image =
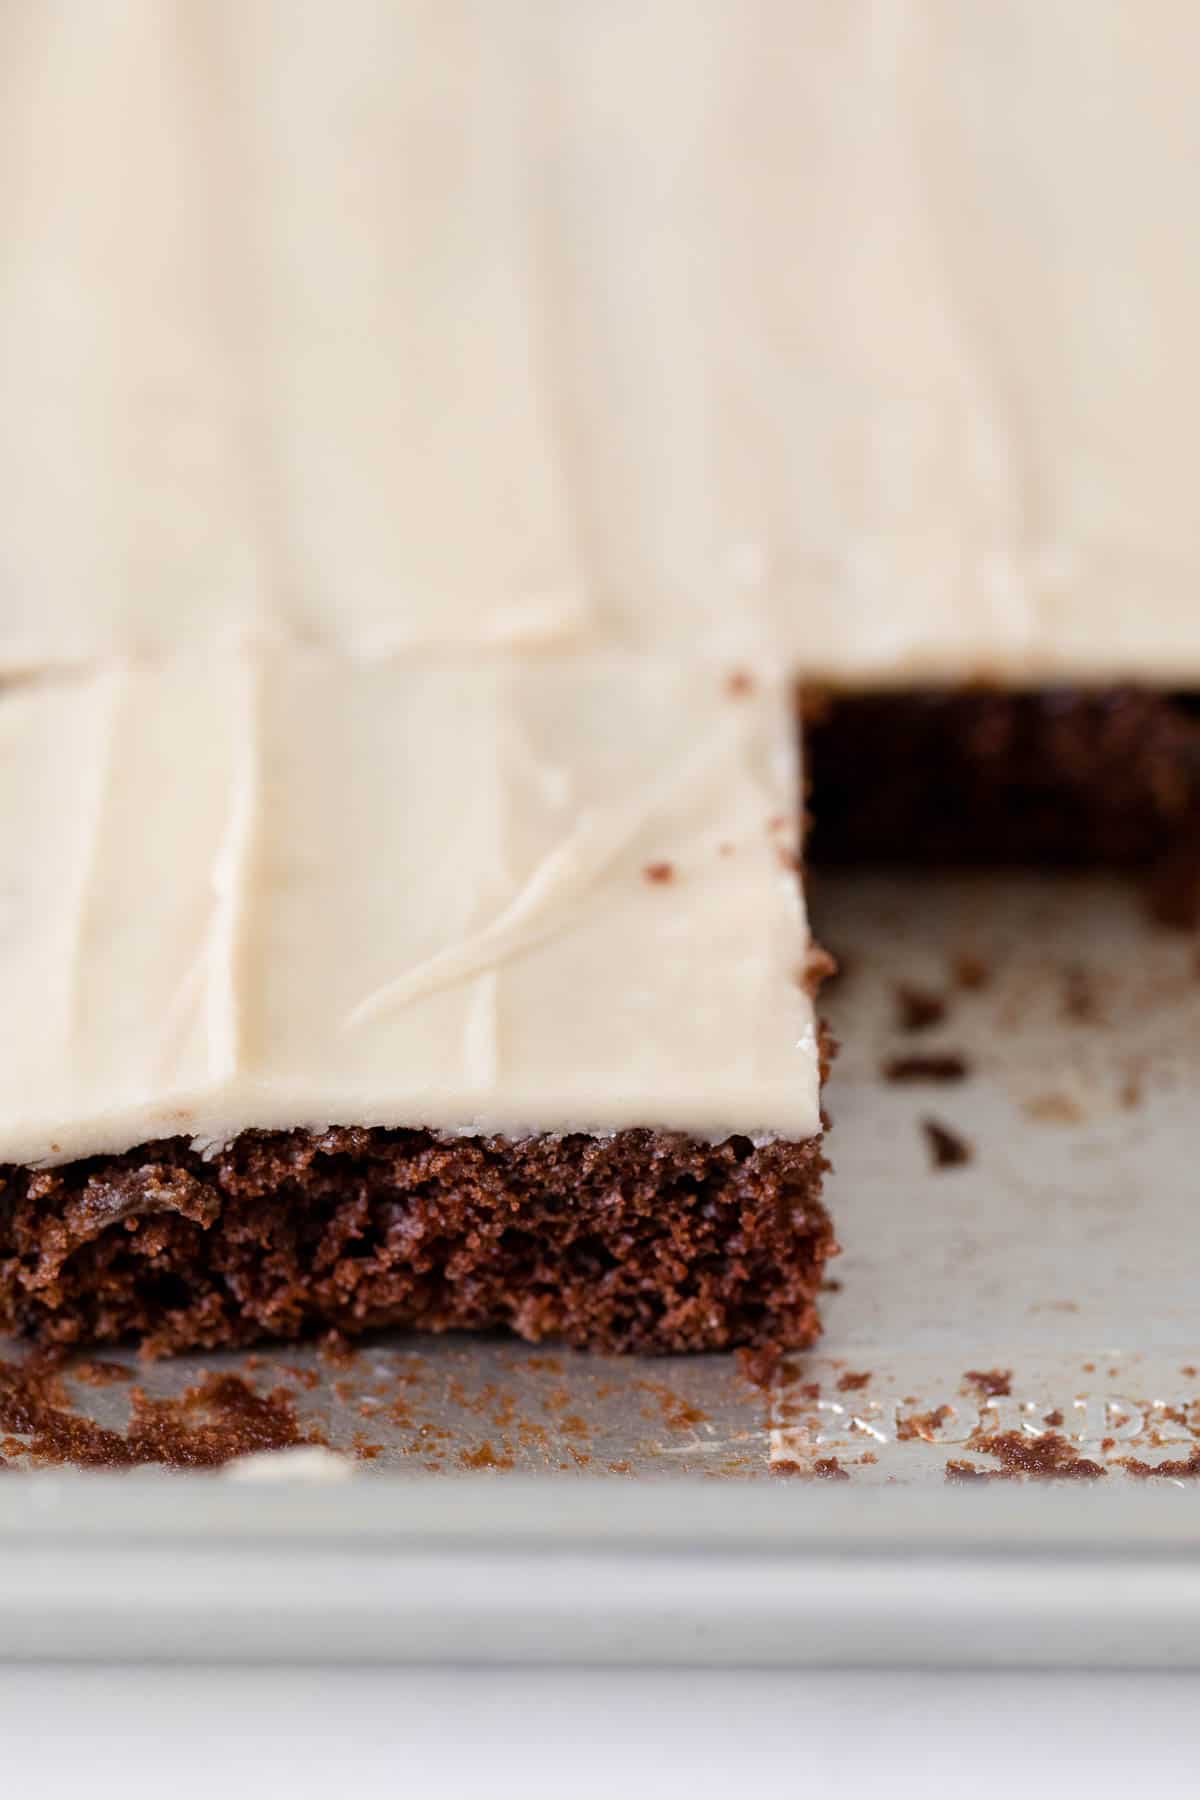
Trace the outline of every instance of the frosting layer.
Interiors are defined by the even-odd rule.
[[[801,982],[808,939],[794,861],[794,724],[786,691],[723,681],[650,656],[362,665],[316,652],[228,654],[18,688],[0,705],[0,990],[0,1161],[55,1160],[122,1149],[165,1134],[221,1141],[245,1128],[360,1124],[508,1134],[653,1126],[719,1139],[731,1133],[804,1139],[820,1129],[813,1006]]]
[[[28,668],[243,638],[313,639],[366,657],[423,649],[622,642],[788,666],[847,685],[960,678],[1200,681],[1200,517],[1191,491],[1192,439],[1200,407],[1200,236],[1189,228],[1200,125],[1190,74],[1200,60],[1200,11],[1188,0],[1009,0],[1001,7],[928,0],[656,0],[656,5],[554,6],[522,0],[216,0],[188,9],[147,0],[50,0],[0,13],[0,492],[0,668]]]

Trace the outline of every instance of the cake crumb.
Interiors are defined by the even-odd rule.
[[[1099,1019],[1099,1007],[1091,974],[1083,965],[1072,965],[1064,973],[1062,990],[1061,1013],[1066,1020],[1081,1024],[1096,1024]]]
[[[95,1388],[131,1382],[135,1372],[127,1365],[100,1359],[84,1359],[71,1362],[65,1371],[72,1379],[84,1385]]]
[[[953,979],[958,987],[967,991],[978,991],[988,986],[991,980],[991,972],[987,964],[978,956],[968,952],[957,954],[952,965]]]
[[[903,1085],[928,1082],[944,1084],[962,1082],[969,1075],[969,1065],[964,1057],[956,1052],[943,1054],[915,1055],[894,1057],[885,1063],[882,1070],[884,1080],[891,1084]]]
[[[636,1384],[638,1389],[652,1396],[656,1403],[663,1423],[669,1428],[679,1430],[690,1429],[701,1423],[707,1423],[709,1415],[663,1384],[642,1379]],[[654,1417],[654,1413],[649,1409],[643,1409],[643,1416]]]
[[[754,1388],[769,1392],[781,1376],[786,1376],[783,1350],[777,1342],[760,1346],[747,1348],[743,1347],[735,1350],[735,1362],[742,1379]]]
[[[1144,1096],[1143,1073],[1140,1068],[1132,1069],[1126,1076],[1119,1091],[1119,1101],[1124,1110],[1136,1110],[1141,1104]]]
[[[967,1165],[972,1160],[973,1149],[969,1141],[935,1119],[927,1117],[920,1122],[929,1147],[933,1169],[940,1170]]]
[[[302,1426],[290,1395],[282,1387],[262,1396],[239,1376],[228,1373],[210,1374],[175,1399],[154,1400],[139,1388],[132,1389],[129,1422],[124,1432],[104,1427],[65,1403],[59,1373],[43,1359],[34,1358],[22,1364],[0,1363],[0,1431],[25,1440],[19,1450],[36,1464],[114,1470],[156,1465],[177,1469],[214,1470],[253,1453],[329,1446],[317,1426]]]
[[[964,1380],[989,1397],[1011,1396],[1012,1370],[993,1369],[989,1371],[967,1370],[964,1375]]]
[[[1186,1458],[1169,1460],[1154,1465],[1137,1458],[1120,1458],[1120,1466],[1131,1476],[1141,1479],[1154,1479],[1195,1480],[1200,1478],[1200,1446],[1196,1446]]]
[[[836,1387],[839,1392],[859,1391],[868,1385],[872,1377],[871,1371],[856,1372],[852,1371],[845,1371],[837,1380]]]
[[[771,1476],[785,1476],[819,1480],[848,1481],[852,1478],[835,1455],[817,1459],[810,1464],[799,1462],[792,1458],[773,1459],[769,1466]]]
[[[734,669],[728,676],[725,685],[727,694],[733,698],[745,698],[753,692],[755,684],[752,676],[746,669]]]
[[[1013,1480],[1017,1478],[1010,1472],[1004,1469],[993,1469],[985,1468],[962,1459],[949,1459],[945,1466],[945,1481],[962,1483]]]
[[[458,1460],[461,1466],[472,1471],[510,1469],[514,1467],[514,1459],[504,1451],[496,1452],[490,1440],[486,1440],[474,1450],[464,1450],[459,1452]]]
[[[1051,1430],[1033,1438],[1017,1430],[991,1434],[974,1434],[967,1447],[975,1452],[995,1456],[1009,1475],[1060,1479],[1091,1480],[1104,1477],[1108,1471],[1100,1464],[1082,1456],[1066,1438]]]
[[[344,1334],[335,1328],[331,1328],[320,1337],[317,1343],[317,1354],[325,1361],[337,1368],[346,1369],[353,1368],[358,1358],[358,1353]]]
[[[946,1016],[947,1008],[944,998],[928,990],[908,984],[898,984],[894,992],[899,1029],[907,1033],[913,1033],[929,1029],[942,1022]]]
[[[897,1422],[896,1437],[898,1442],[918,1440],[933,1441],[934,1435],[950,1417],[953,1409],[946,1404],[923,1414],[914,1414]]]
[[[815,999],[823,985],[838,974],[838,964],[834,957],[822,946],[813,942],[810,946],[798,973],[798,984],[809,997]]]
[[[1038,1122],[1067,1125],[1081,1123],[1086,1116],[1084,1109],[1076,1099],[1070,1095],[1059,1091],[1052,1091],[1029,1099],[1024,1104],[1023,1109],[1027,1116]]]
[[[674,878],[676,872],[672,863],[666,861],[662,861],[646,865],[643,872],[645,879],[654,884],[663,884],[671,882]]]

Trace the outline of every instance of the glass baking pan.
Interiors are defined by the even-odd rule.
[[[170,1461],[220,1464],[224,1425],[258,1419],[265,1453],[211,1468],[79,1472],[36,1422],[0,1440],[0,1655],[977,1663],[1200,1664],[1200,1334],[1191,1243],[1200,1069],[1200,952],[1195,935],[1154,926],[1136,884],[1092,878],[852,876],[822,877],[813,900],[818,929],[843,964],[824,1007],[843,1046],[829,1090],[832,1207],[843,1247],[825,1297],[826,1334],[816,1352],[784,1358],[619,1359],[468,1337],[311,1345],[142,1365],[121,1352],[83,1359],[52,1376],[52,1413],[131,1445],[130,1417],[173,1420]]]

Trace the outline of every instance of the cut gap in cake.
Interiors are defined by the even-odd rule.
[[[992,688],[802,694],[801,706],[814,819],[810,855],[817,864],[1075,867],[1160,871],[1186,857],[1200,865],[1200,695],[1126,686],[1005,691]]]

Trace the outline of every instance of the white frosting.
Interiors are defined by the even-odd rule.
[[[17,689],[0,708],[0,992],[0,1161],[64,1160],[178,1133],[217,1143],[248,1127],[422,1124],[453,1132],[608,1131],[641,1124],[719,1138],[731,1132],[806,1139],[820,1128],[813,1005],[799,981],[808,937],[794,871],[794,731],[787,692],[761,686],[747,694],[653,656],[363,665],[315,652],[275,652],[120,670]]]
[[[819,1128],[813,1009],[794,978],[807,942],[799,895],[766,820],[796,812],[789,706],[760,671],[861,684],[937,679],[1200,681],[1200,515],[1192,491],[1192,441],[1200,406],[1200,236],[1190,223],[1200,154],[1200,9],[1190,0],[666,0],[547,6],[544,0],[47,0],[0,11],[0,672],[90,671],[7,695],[0,709],[0,1159],[61,1159],[182,1131],[211,1144],[246,1126],[376,1122],[511,1133],[647,1125],[804,1138]],[[735,664],[761,673],[752,697],[726,691]]]
[[[151,0],[45,0],[0,11],[0,666],[29,668],[254,635],[313,638],[360,654],[609,639],[768,660],[846,683],[938,678],[1200,680],[1200,515],[1192,491],[1193,438],[1200,407],[1200,235],[1190,225],[1200,147],[1200,11],[1191,0],[836,0],[693,0],[546,6],[543,0],[225,0],[182,9]]]
[[[0,494],[0,664],[24,669],[112,654],[146,654],[246,635],[328,639],[365,654],[418,647],[537,642],[569,634],[585,608],[549,411],[520,114],[519,46],[510,44],[505,8],[462,3],[304,5],[219,0],[182,8],[150,0],[52,0],[0,11]]]

